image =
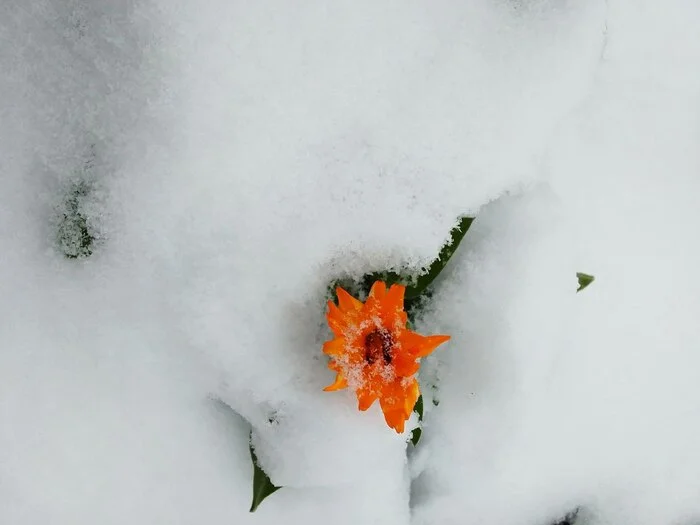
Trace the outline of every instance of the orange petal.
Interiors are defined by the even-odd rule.
[[[338,373],[334,383],[324,388],[324,391],[334,391],[346,388],[348,385],[346,379],[342,373]]]
[[[385,418],[387,422],[396,432],[400,434],[404,432],[405,424],[406,419],[402,417],[402,414],[396,412]]]
[[[372,286],[368,296],[381,300],[385,298],[386,292],[386,284],[382,281],[376,281]]]
[[[354,365],[363,363],[365,360],[365,348],[361,343],[362,339],[354,338],[337,337],[332,340],[325,342],[322,349],[325,354],[342,361],[347,365]]]
[[[363,309],[360,315],[362,319],[373,319],[381,314],[381,302],[375,297],[369,296],[364,304]]]
[[[404,310],[404,302],[405,288],[403,285],[393,284],[384,298],[381,303],[381,318],[386,327],[390,329],[399,328],[403,329],[406,325],[407,316]]]
[[[345,317],[338,307],[331,301],[328,301],[328,311],[326,317],[330,328],[336,336],[341,337],[345,331],[346,323]]]
[[[337,337],[342,337],[350,326],[357,324],[360,312],[356,310],[348,311],[341,311],[332,301],[328,301],[328,311],[326,315],[329,327]]]
[[[410,330],[405,330],[400,334],[399,341],[403,350],[404,351],[413,355],[417,354],[419,348],[423,345],[425,337],[417,333]]]
[[[386,423],[398,433],[403,433],[406,419],[403,411],[402,406],[396,404],[396,399],[392,398],[383,397],[379,399]]]
[[[398,284],[393,284],[389,289],[385,297],[383,302],[385,306],[389,308],[402,310],[404,306],[405,286]]]
[[[341,356],[345,351],[346,341],[343,337],[339,337],[332,340],[328,341],[323,344],[323,353],[330,356]]]
[[[404,413],[407,420],[409,418],[414,408],[420,393],[418,382],[414,379],[405,389]]]
[[[443,335],[423,336],[415,332],[408,330],[406,330],[401,333],[399,340],[402,347],[405,351],[414,355],[417,357],[424,357],[431,353],[436,347],[450,339],[450,336]]]
[[[405,329],[407,321],[407,314],[405,311],[401,310],[398,314],[398,321],[402,329]]]
[[[368,410],[371,406],[377,399],[377,395],[370,391],[361,392],[358,388],[357,394],[358,404],[358,408],[360,411],[364,411]]]
[[[395,354],[392,361],[397,376],[404,377],[409,377],[418,372],[420,365],[417,361],[417,357],[411,353],[405,352],[400,349]]]
[[[416,356],[419,357],[424,357],[428,355],[434,351],[437,347],[450,339],[450,336],[444,335],[434,335],[423,337],[423,342],[418,346]]]
[[[397,407],[401,406],[401,401],[403,397],[404,393],[401,383],[401,378],[396,378],[388,382],[383,382],[381,390],[381,397],[387,406],[392,405]]]
[[[341,311],[358,311],[362,309],[363,303],[351,295],[341,287],[337,287],[336,292],[338,299],[338,303]]]
[[[385,328],[396,335],[396,334],[406,330],[407,318],[406,312],[402,310],[395,310],[391,312],[385,310],[380,315],[382,324]]]

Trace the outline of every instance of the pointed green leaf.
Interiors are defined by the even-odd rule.
[[[579,286],[577,290],[577,293],[584,289],[592,283],[595,279],[594,275],[584,274],[586,273],[577,272],[576,275],[578,280]]]
[[[413,409],[413,411],[417,413],[420,422],[423,418],[423,396],[421,395],[420,394],[417,400]]]
[[[419,423],[423,418],[423,398],[421,394],[417,400],[413,409],[413,411],[418,415]],[[411,443],[415,446],[417,445],[420,439],[422,434],[422,430],[419,426],[412,430],[411,439]]]
[[[253,495],[250,510],[251,513],[255,511],[265,498],[272,494],[282,487],[275,486],[265,472],[259,467],[257,459],[253,449],[252,442],[249,442],[249,448],[254,469],[253,480]]]
[[[457,225],[451,230],[449,239],[442,248],[438,256],[428,268],[426,272],[417,279],[416,283],[407,287],[405,296],[407,301],[414,300],[423,294],[428,286],[432,283],[445,267],[464,237],[474,220],[474,217],[462,217]]]
[[[420,427],[416,427],[412,432],[411,437],[411,442],[414,447],[417,446],[417,445],[420,440],[422,434],[422,430]]]

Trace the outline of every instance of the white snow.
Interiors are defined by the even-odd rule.
[[[700,94],[700,7],[690,0],[601,0],[335,1],[38,0],[0,5],[0,522],[16,525],[105,523],[168,524],[271,523],[548,525],[580,506],[578,524],[691,524],[700,518],[700,388],[698,250]],[[453,335],[423,364],[423,381],[438,380],[438,407],[427,402],[422,441],[415,450],[385,424],[377,405],[361,414],[351,391],[321,392],[333,379],[320,348],[330,334],[324,320],[327,285],[339,277],[387,269],[417,270],[436,255],[458,217],[468,212],[479,217],[438,282],[431,306],[417,323],[421,332]],[[60,253],[56,239],[66,195],[81,177],[90,184],[80,207],[98,238],[88,259],[68,259]],[[252,472],[248,447],[250,428],[259,461],[280,489],[250,515]],[[596,281],[576,295],[576,271],[594,274]]]

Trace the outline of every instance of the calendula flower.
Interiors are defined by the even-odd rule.
[[[341,288],[337,288],[338,305],[328,301],[327,321],[336,338],[324,343],[323,352],[330,356],[329,368],[337,373],[335,382],[323,390],[333,391],[349,387],[356,392],[359,410],[365,411],[378,399],[387,424],[399,433],[404,431],[405,421],[409,418],[420,393],[415,375],[419,369],[419,359],[428,355],[438,346],[451,338],[445,335],[424,336],[406,328],[407,315],[404,309],[405,286],[393,284],[388,290],[384,282],[378,281],[373,285],[365,303],[358,300]]]

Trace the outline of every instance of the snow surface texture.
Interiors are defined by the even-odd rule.
[[[692,0],[613,0],[325,1],[13,0],[0,3],[0,520],[9,524],[199,524],[266,523],[547,525],[580,506],[580,524],[691,524],[700,519],[700,384],[697,380],[700,249],[697,245],[700,119],[700,7]],[[359,414],[351,392],[321,393],[332,378],[322,354],[326,284],[337,277],[390,268],[416,269],[434,258],[458,214],[479,215],[418,326],[425,333],[452,333],[453,339],[424,363],[425,373],[440,379],[439,407],[427,404],[423,439],[414,453],[384,422],[378,407]],[[77,183],[87,187],[79,205],[96,243],[89,258],[66,259],[57,243],[66,196]],[[251,426],[258,459],[281,489],[249,515],[252,476],[247,439]],[[575,271],[594,273],[595,283],[576,296]]]

